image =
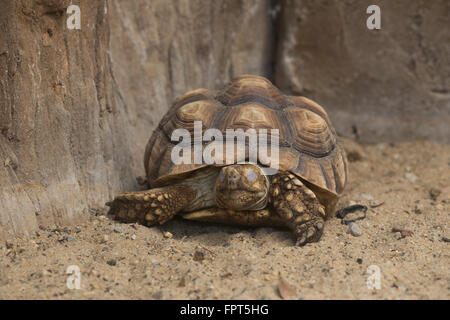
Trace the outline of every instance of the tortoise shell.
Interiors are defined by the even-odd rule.
[[[185,164],[175,165],[171,160],[172,149],[179,142],[172,142],[170,138],[174,129],[183,128],[189,131],[194,143],[194,121],[202,121],[202,129],[215,128],[224,133],[226,129],[279,129],[279,169],[290,171],[298,176],[324,198],[334,200],[343,190],[346,183],[347,167],[345,152],[336,140],[336,133],[324,109],[316,103],[304,97],[283,95],[270,81],[263,77],[250,75],[244,75],[236,78],[221,91],[215,91],[200,89],[189,92],[177,99],[154,131],[146,147],[144,163],[150,187],[158,187],[169,183],[175,179],[179,179],[208,164]],[[238,161],[246,159],[234,159]]]

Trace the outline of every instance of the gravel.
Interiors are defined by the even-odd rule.
[[[174,235],[170,232],[166,232],[163,234],[165,238],[171,239],[173,236]]]
[[[113,230],[115,233],[119,233],[119,234],[123,233],[123,231],[121,227],[119,226],[115,226]]]
[[[429,195],[432,200],[435,201],[436,201],[440,194],[441,194],[441,190],[436,188],[431,188],[429,191]]]
[[[352,222],[348,225],[348,229],[347,232],[356,237],[358,237],[362,235],[362,231],[358,224]]]
[[[448,165],[450,146],[417,142],[385,147],[385,154],[376,146],[365,146],[366,159],[349,164],[349,183],[338,207],[347,207],[350,200],[361,201],[361,194],[369,194],[385,205],[369,209],[366,219],[356,222],[365,234],[356,238],[346,232],[349,225],[343,225],[338,217],[326,220],[324,233],[319,242],[310,243],[302,247],[294,247],[295,239],[290,231],[284,228],[249,228],[191,222],[176,218],[163,225],[149,228],[138,224],[121,224],[108,218],[92,215],[89,221],[68,228],[74,241],[61,244],[56,240],[63,235],[52,231],[56,226],[41,227],[31,239],[13,238],[0,242],[0,300],[13,299],[105,299],[109,300],[162,298],[167,299],[281,299],[276,288],[280,271],[290,285],[298,290],[299,297],[309,300],[326,299],[392,300],[397,299],[450,299],[448,283],[448,261],[450,213],[450,172]],[[68,290],[66,283],[68,277],[67,268],[72,265],[79,266],[81,274],[81,290]],[[380,268],[381,286],[380,290],[368,290],[367,279],[371,276],[366,269],[372,265]],[[404,178],[406,164],[411,167],[411,172],[420,173],[419,189]],[[401,233],[392,232],[393,226],[414,231],[414,235],[397,241],[394,236],[402,237]],[[440,189],[441,193],[433,205],[429,193],[431,187]],[[204,253],[204,261],[193,261],[195,250]],[[409,156],[401,161],[394,161],[392,157],[395,152]],[[414,214],[415,203],[423,204],[423,214]],[[113,231],[115,225],[120,227],[127,237]],[[162,235],[167,231],[174,235],[171,240]],[[134,233],[137,239],[130,240]],[[317,280],[312,285],[308,280]]]
[[[416,182],[418,178],[417,177],[414,173],[408,172],[406,173],[405,174],[405,178],[412,183],[415,183]]]
[[[109,259],[108,261],[107,259],[107,264],[111,266],[116,266],[117,262],[115,259]]]
[[[421,203],[416,203],[414,206],[414,213],[418,214],[422,214],[423,213],[424,207]]]
[[[368,194],[362,194],[362,198],[365,200],[369,201],[373,201],[374,199],[374,197],[372,195]]]

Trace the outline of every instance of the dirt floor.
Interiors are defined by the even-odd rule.
[[[362,234],[357,236],[347,233],[348,227],[335,217],[327,221],[323,237],[319,242],[302,247],[293,247],[293,239],[288,231],[269,228],[250,229],[189,222],[177,219],[160,227],[148,228],[141,225],[116,223],[105,216],[93,214],[91,220],[83,225],[68,227],[53,227],[39,231],[33,239],[16,239],[0,245],[0,299],[86,299],[282,299],[281,295],[293,299],[450,299],[450,231],[450,147],[424,142],[360,146],[347,142],[350,164],[350,176],[346,191],[339,204],[339,209],[354,203],[368,205],[367,218],[356,222]],[[81,274],[79,290],[67,288],[67,268],[71,265],[79,266]],[[367,278],[375,279],[376,274],[369,274],[368,269],[380,272],[380,289],[368,289]]]

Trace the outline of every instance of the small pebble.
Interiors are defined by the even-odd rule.
[[[194,253],[193,260],[196,261],[200,261],[204,260],[204,253],[200,251],[195,251]]]
[[[174,247],[173,246],[172,251],[175,253],[181,253],[183,252],[178,249]]]
[[[120,226],[115,226],[113,230],[115,232],[121,234],[123,232]]]
[[[107,264],[111,266],[115,266],[117,263],[115,259],[111,259],[107,261]]]
[[[436,188],[431,188],[429,191],[429,195],[432,200],[436,201],[440,194],[441,194],[441,190],[440,190]]]
[[[414,213],[418,214],[422,214],[424,209],[424,206],[420,203],[416,203],[414,207]]]
[[[413,232],[409,230],[401,228],[395,227],[393,227],[391,231],[394,233],[397,238],[397,240],[403,239],[403,238],[412,236],[413,234]]]
[[[408,173],[405,173],[405,178],[412,183],[415,183],[417,179],[417,176],[414,174],[410,172],[406,172]]]
[[[362,198],[365,200],[372,201],[374,200],[374,197],[372,195],[368,194],[362,194]]]
[[[171,239],[173,236],[173,234],[167,231],[168,232],[166,232],[163,234],[165,238]]]
[[[134,233],[132,236],[131,234],[131,239],[134,240],[136,240],[137,237]]]
[[[347,159],[351,162],[361,161],[363,158],[361,154],[356,151],[349,151],[351,152],[347,152]]]
[[[184,276],[183,276],[178,284],[178,287],[185,287],[186,285],[186,281]]]
[[[356,237],[357,237],[362,235],[362,231],[358,225],[355,223],[353,222],[349,224],[348,227],[347,233],[349,233]]]

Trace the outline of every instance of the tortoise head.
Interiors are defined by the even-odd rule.
[[[220,172],[216,181],[215,188],[215,196],[218,207],[235,210],[258,210],[262,209],[267,205],[269,186],[269,181],[267,177],[259,166],[252,164],[236,164],[223,167]]]

